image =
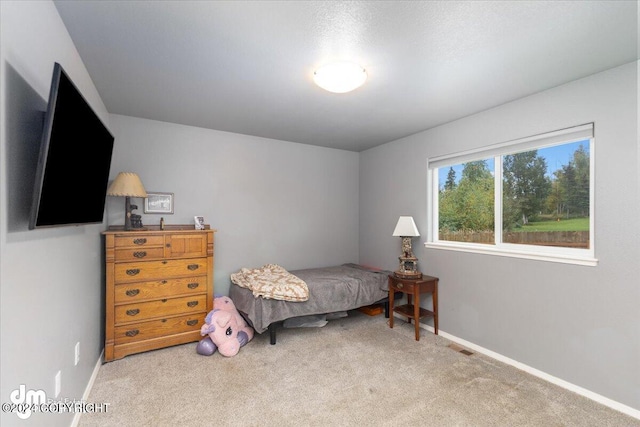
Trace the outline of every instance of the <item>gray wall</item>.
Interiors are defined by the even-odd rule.
[[[638,144],[637,65],[633,63],[543,92],[458,121],[363,152],[360,159],[360,262],[395,269],[400,247],[399,238],[390,236],[399,215],[412,215],[423,237],[413,239],[421,270],[440,278],[440,330],[636,409],[640,409],[640,285],[640,222]],[[424,248],[423,244],[427,230],[427,158],[524,137],[594,121],[595,125],[595,248],[598,266],[589,267]]]
[[[0,6],[1,31],[0,94],[0,247],[1,402],[10,402],[9,393],[23,384],[29,389],[43,389],[49,398],[54,398],[54,376],[59,369],[62,373],[60,398],[81,399],[102,350],[103,341],[101,329],[103,283],[100,232],[105,226],[97,225],[28,231],[28,217],[44,112],[46,108],[54,61],[60,62],[103,120],[108,124],[108,114],[52,2],[2,2]],[[2,411],[1,425],[38,425],[65,426],[71,424],[72,414],[50,416],[35,414],[25,421]],[[74,366],[74,345],[81,342],[79,366]],[[81,209],[81,196],[78,200]]]
[[[274,262],[289,270],[326,266],[358,261],[358,177],[359,157],[358,153],[293,143],[116,115],[112,115],[110,123],[117,141],[111,171],[112,179],[121,171],[137,172],[147,191],[174,192],[174,215],[143,214],[143,199],[136,199],[144,225],[158,224],[162,216],[167,224],[194,224],[194,215],[204,216],[206,222],[217,230],[215,237],[215,293],[228,294],[229,275],[244,267],[251,268]],[[122,224],[124,220],[124,201],[120,198],[109,198],[107,206],[109,224]]]

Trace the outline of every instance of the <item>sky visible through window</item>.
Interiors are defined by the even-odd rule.
[[[546,159],[547,171],[546,176],[552,179],[554,178],[554,172],[566,165],[573,159],[574,152],[582,145],[587,153],[589,152],[589,140],[584,140],[571,143],[538,149],[538,155]],[[450,167],[440,167],[438,171],[439,179],[439,187],[441,190],[446,182]],[[458,183],[462,176],[463,164],[452,165],[455,172],[456,178],[456,183]],[[493,175],[494,170],[493,161],[487,163],[488,168]]]

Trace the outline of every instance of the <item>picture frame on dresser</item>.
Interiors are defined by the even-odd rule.
[[[144,214],[174,214],[174,193],[154,192],[147,192],[147,196],[144,200]]]
[[[194,217],[195,225],[195,229],[200,230],[205,229],[204,218],[203,216],[196,216]]]

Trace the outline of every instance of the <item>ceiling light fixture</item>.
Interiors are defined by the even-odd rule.
[[[326,90],[335,93],[345,93],[354,90],[362,85],[367,80],[367,71],[357,64],[350,62],[336,62],[322,66],[314,72],[314,80],[317,85]]]

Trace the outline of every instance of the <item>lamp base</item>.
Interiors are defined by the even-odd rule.
[[[394,275],[399,278],[408,279],[418,279],[422,278],[422,274],[417,267],[418,259],[412,256],[409,257],[405,256],[399,256],[399,269],[394,272]]]
[[[394,275],[399,278],[406,279],[421,279],[422,277],[422,273],[417,271],[402,271],[398,270],[394,272]]]
[[[146,230],[143,226],[141,219],[141,215],[132,213],[136,208],[137,210],[137,205],[132,205],[130,202],[130,198],[128,195],[125,200],[125,218],[124,231],[139,231]]]

